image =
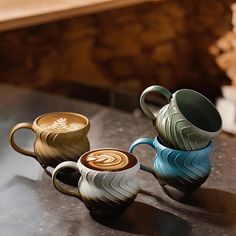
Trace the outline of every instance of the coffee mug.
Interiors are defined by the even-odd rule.
[[[65,194],[77,197],[82,200],[87,208],[93,213],[98,213],[104,215],[115,216],[119,215],[132,203],[136,196],[138,191],[138,184],[135,176],[140,167],[139,162],[135,156],[125,151],[111,148],[99,149],[90,151],[83,154],[77,162],[67,161],[60,164],[54,169],[52,177],[53,184],[56,189],[62,193]],[[74,169],[80,176],[77,187],[70,186],[61,184],[56,175],[61,171],[65,170]]]
[[[140,97],[140,104],[143,111],[152,121],[160,137],[167,146],[182,150],[195,150],[204,148],[208,145],[212,138],[216,137],[221,132],[222,122],[221,117],[215,106],[205,97],[201,94],[193,90],[187,89],[182,89],[177,91],[173,94],[165,88],[157,85],[153,85],[144,90]],[[151,92],[163,94],[169,104],[166,105],[155,115],[145,101],[145,97]]]
[[[90,126],[88,118],[80,114],[69,112],[55,112],[42,115],[35,119],[33,123],[20,123],[13,127],[10,134],[10,142],[13,148],[18,152],[24,155],[33,157],[40,163],[43,168],[50,167],[55,167],[60,163],[67,160],[77,161],[82,154],[89,150],[90,146],[87,136]],[[36,139],[34,145],[34,151],[26,150],[16,144],[14,140],[14,133],[18,130],[23,128],[33,130],[36,135]]]
[[[128,150],[132,153],[136,146],[142,144],[146,144],[150,146],[157,152],[153,161],[153,167],[149,167],[141,164],[141,169],[150,173],[154,175],[159,181],[162,186],[168,185],[176,189],[186,195],[190,195],[205,182],[209,175],[211,170],[211,163],[209,158],[212,150],[212,142],[209,143],[207,147],[198,150],[192,151],[183,151],[170,148],[164,145],[158,136],[154,140],[149,138],[140,138],[133,142]]]

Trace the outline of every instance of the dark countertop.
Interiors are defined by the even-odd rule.
[[[59,236],[80,235],[84,236],[101,235],[185,235],[236,235],[236,138],[223,133],[214,140],[214,148],[211,156],[212,164],[212,170],[208,179],[187,203],[183,204],[168,197],[163,191],[154,177],[141,171],[138,174],[140,192],[134,202],[122,216],[122,218],[99,221],[92,218],[82,202],[78,199],[61,194],[53,186],[50,178],[33,158],[24,156],[14,151],[11,147],[8,140],[10,129],[17,123],[26,121],[31,122],[40,114],[53,111],[72,111],[86,115],[91,120],[91,129],[89,133],[91,149],[102,147],[115,147],[127,150],[129,146],[137,137],[154,137],[151,122],[144,117],[136,118],[130,114],[98,105],[90,103],[37,92],[6,85],[0,85],[0,205],[0,236],[25,236],[29,235],[40,236],[55,235]],[[141,161],[149,165],[154,155],[154,151],[149,146],[139,146],[134,153]],[[19,131],[16,135],[17,143],[29,148],[32,146],[34,135],[29,131]]]

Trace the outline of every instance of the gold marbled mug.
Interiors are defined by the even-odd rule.
[[[18,152],[27,156],[34,157],[41,165],[44,168],[49,167],[47,166],[54,167],[64,161],[77,161],[82,154],[88,151],[90,147],[89,142],[87,136],[90,126],[88,118],[80,114],[69,112],[54,112],[42,115],[36,118],[33,123],[20,123],[13,127],[10,134],[10,142],[13,148]],[[17,130],[23,128],[30,129],[34,131],[36,135],[36,139],[34,145],[34,151],[26,150],[16,144],[14,140],[14,134]]]
[[[140,167],[140,164],[136,157],[130,153],[122,150],[109,148],[93,150],[83,154],[77,162],[67,161],[60,164],[55,168],[52,177],[53,183],[55,188],[62,193],[80,198],[88,209],[93,213],[98,213],[111,216],[116,216],[121,214],[134,200],[138,192],[138,184],[136,174]],[[71,169],[76,170],[79,177],[78,185],[77,187],[73,187],[61,184],[57,177],[58,173],[65,169]]]

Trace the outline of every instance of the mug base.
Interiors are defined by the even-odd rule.
[[[90,214],[92,218],[99,220],[100,218],[100,220],[103,219],[103,220],[113,218],[118,218],[123,214],[125,210],[119,211],[114,211],[112,212],[108,211],[94,210],[90,210]]]
[[[185,193],[179,190],[175,189],[175,188],[168,185],[162,185],[162,187],[165,193],[171,198],[176,201],[181,202],[187,202],[193,193],[194,192]]]
[[[104,218],[104,219],[112,217],[120,217],[130,205],[134,200],[135,197],[125,200],[119,204],[118,204],[114,202],[109,202],[105,203],[101,201],[97,200],[90,200],[86,199],[84,202],[87,208],[90,212],[90,215],[95,218]]]

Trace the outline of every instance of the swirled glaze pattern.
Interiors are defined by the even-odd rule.
[[[126,170],[113,172],[111,171],[94,171],[90,168],[86,168],[86,167],[81,161],[83,158],[78,162],[78,168],[81,175],[83,177],[78,185],[81,199],[82,199],[88,209],[92,211],[101,211],[101,213],[106,215],[115,216],[119,215],[132,203],[136,196],[138,192],[138,182],[136,176],[137,171],[139,170],[140,166],[135,158],[130,160],[136,160],[136,164],[130,168],[126,166]],[[129,155],[126,156],[130,157]]]
[[[63,118],[59,116],[59,118],[55,119],[53,123],[42,122],[42,120],[40,124],[34,122],[33,126],[33,130],[36,132],[37,138],[34,145],[34,149],[37,159],[44,168],[48,166],[52,167],[56,167],[60,163],[64,161],[78,161],[79,157],[90,149],[89,141],[87,137],[88,132],[90,127],[89,125],[83,125],[81,121],[81,125],[85,127],[78,127],[79,122],[77,123],[68,123],[66,118]],[[73,130],[75,132],[69,132]]]
[[[107,171],[115,171],[124,169],[128,166],[130,166],[129,156],[122,152],[115,150],[99,150],[90,153],[86,156],[85,157],[83,162],[86,166],[91,168],[93,169]]]

